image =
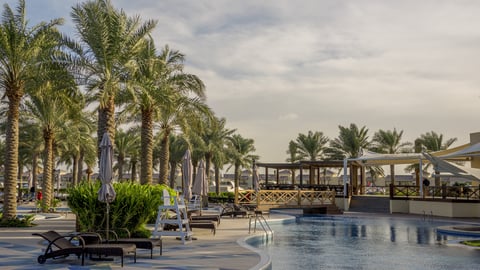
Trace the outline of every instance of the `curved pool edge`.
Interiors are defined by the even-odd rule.
[[[246,236],[237,240],[237,244],[244,248],[252,251],[256,253],[260,256],[260,262],[254,266],[249,269],[251,270],[268,270],[272,269],[272,263],[270,255],[265,251],[261,249],[254,247],[248,243],[254,241],[254,242],[263,241],[274,241],[267,238],[274,237],[274,231],[272,235],[273,236],[269,236],[268,233],[264,233],[253,235]],[[269,224],[276,223],[282,223],[280,224],[286,223],[295,222],[295,216],[287,215],[275,215],[275,217],[268,218],[267,221]]]
[[[441,226],[436,228],[436,231],[439,233],[453,235],[459,236],[474,237],[480,237],[480,226],[464,225],[449,225],[447,226]],[[477,230],[473,230],[470,228],[474,227],[478,229]]]

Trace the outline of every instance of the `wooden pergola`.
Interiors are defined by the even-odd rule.
[[[302,188],[309,188],[321,185],[320,180],[321,170],[327,168],[343,168],[343,160],[322,160],[320,161],[302,161],[294,163],[265,163],[259,162],[255,163],[257,167],[265,168],[265,185],[268,189],[268,187],[289,189]],[[278,172],[281,170],[290,170],[292,173],[292,183],[280,185],[279,180],[280,175]],[[277,170],[276,179],[269,179],[269,169]],[[308,179],[304,179],[304,172],[305,170],[309,171],[309,175]],[[298,172],[300,176],[299,179],[299,183],[296,183],[296,172]],[[276,184],[269,183],[269,180],[273,182],[272,180],[276,180]],[[349,165],[353,165],[355,162],[349,162]]]

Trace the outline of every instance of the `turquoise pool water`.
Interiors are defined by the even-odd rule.
[[[257,243],[257,247],[265,250],[271,256],[273,270],[307,269],[387,269],[391,270],[402,269],[408,270],[413,269],[480,269],[480,251],[461,247],[448,246],[447,243],[457,241],[468,237],[446,235],[437,233],[435,229],[438,226],[456,224],[451,222],[427,221],[420,219],[344,217],[299,217],[296,222],[285,224],[271,224],[272,228],[275,232],[273,241],[266,243]]]

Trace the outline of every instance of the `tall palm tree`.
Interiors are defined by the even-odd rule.
[[[303,159],[307,159],[311,161],[315,161],[319,158],[322,158],[324,153],[325,147],[329,140],[326,136],[324,136],[322,132],[315,132],[309,131],[307,135],[300,133],[295,141],[297,145],[297,149],[299,154]]]
[[[32,27],[29,26],[26,17],[25,0],[20,0],[15,12],[5,3],[0,28],[0,89],[4,90],[2,97],[7,99],[8,103],[6,138],[4,185],[3,220],[15,219],[16,215],[17,203],[16,204],[18,169],[17,168],[18,163],[19,125],[19,110],[22,99],[27,91],[26,87],[31,81],[35,79],[31,74],[39,74],[32,71],[41,69],[43,63],[49,62],[54,48],[58,45],[59,35],[56,27],[62,23],[62,19],[54,19],[48,23],[42,22]]]
[[[381,129],[374,134],[372,141],[372,150],[379,153],[396,154],[409,152],[412,144],[411,142],[402,142],[403,130],[397,132],[396,128],[393,130],[383,130]],[[391,163],[390,167],[390,171],[391,183],[394,183],[395,173],[395,165]]]
[[[204,120],[205,128],[199,132],[204,146],[204,152],[205,164],[206,176],[210,181],[210,170],[211,164],[216,156],[217,166],[222,163],[218,161],[225,160],[223,156],[226,150],[224,149],[227,138],[233,134],[237,130],[233,129],[226,129],[226,119],[214,117],[214,118]],[[220,182],[218,177],[216,177],[216,186],[219,187]]]
[[[163,103],[159,105],[160,115],[158,123],[161,133],[160,145],[161,145],[159,179],[159,184],[168,184],[169,139],[169,135],[177,128],[180,128],[184,133],[188,133],[190,128],[198,128],[200,127],[199,123],[201,118],[200,115],[211,115],[211,110],[204,102],[202,97],[192,97],[185,93],[185,89],[181,89],[184,91],[179,91],[179,88],[183,88],[188,81],[190,81],[188,88],[194,88],[203,92],[204,86],[198,78],[194,75],[184,76],[185,74],[179,77],[176,83],[165,89],[168,97]],[[179,83],[185,79],[187,80],[183,83]]]
[[[286,160],[287,162],[294,163],[303,159],[301,157],[299,152],[298,145],[295,141],[291,140],[289,143],[288,150],[286,151],[289,156]]]
[[[229,156],[230,162],[234,167],[235,193],[235,200],[237,203],[238,197],[238,193],[240,173],[241,168],[250,168],[253,163],[253,160],[258,160],[258,156],[253,154],[255,151],[254,140],[245,138],[238,134],[235,134],[228,138],[229,146]]]
[[[369,149],[370,143],[368,140],[368,130],[366,127],[358,128],[357,125],[353,123],[348,127],[339,126],[340,132],[338,137],[330,141],[330,148],[327,150],[329,155],[332,159],[336,159],[353,158],[360,156],[362,149]],[[355,189],[357,186],[357,167],[352,167],[350,170],[351,177],[353,177],[352,181],[355,194],[362,190],[360,189]],[[363,187],[363,177],[361,180],[360,186]]]
[[[38,175],[37,175],[39,163],[42,154],[44,150],[44,146],[41,128],[40,126],[26,119],[28,117],[22,116],[20,122],[19,152],[19,153],[23,151],[27,153],[31,156],[30,161],[31,162],[30,166],[32,174],[32,182],[35,187],[38,182]]]
[[[175,188],[175,178],[177,169],[182,160],[182,158],[189,147],[189,144],[187,140],[184,135],[178,134],[180,135],[171,134],[169,140],[170,140],[169,147],[169,151],[170,177],[169,176],[170,181],[169,185],[171,188]]]
[[[65,123],[68,128],[60,130],[60,131],[57,137],[57,147],[59,150],[59,162],[72,165],[72,185],[75,186],[83,179],[83,165],[86,159],[94,163],[96,159],[96,142],[92,136],[94,129],[94,122],[92,113],[84,111],[84,102],[77,101],[76,107],[70,115],[71,117],[69,121]]]
[[[140,139],[137,132],[133,129],[129,129],[128,131],[124,131],[121,129],[119,129],[115,138],[115,154],[117,161],[116,168],[118,172],[118,177],[119,181],[123,180],[124,167],[126,162],[129,157],[130,153],[137,151],[139,145]]]
[[[328,149],[329,155],[333,158],[337,159],[350,158],[354,158],[358,157],[361,153],[361,149],[367,149],[371,146],[368,140],[368,130],[365,126],[359,129],[356,124],[352,124],[348,127],[339,126],[340,132],[338,137],[330,141],[330,148]]]
[[[49,75],[52,78],[47,78],[38,85],[32,90],[28,100],[25,101],[25,111],[31,119],[41,127],[44,141],[43,172],[43,178],[42,189],[43,193],[42,202],[42,210],[45,211],[49,209],[53,200],[53,180],[52,178],[54,170],[54,144],[59,133],[66,130],[72,114],[78,112],[77,101],[82,99],[77,93],[77,89],[73,82],[73,77],[68,82],[67,77],[62,77],[62,80],[53,81],[52,79],[59,75],[58,70],[52,70]]]
[[[77,34],[80,40],[80,45],[69,39],[70,47],[74,53],[72,62],[80,69],[86,82],[86,90],[99,102],[98,113],[97,144],[99,146],[103,134],[108,131],[113,142],[115,137],[115,100],[120,89],[125,83],[126,75],[131,68],[135,64],[133,60],[146,44],[146,38],[152,31],[157,24],[152,19],[142,23],[139,16],[130,17],[122,10],[115,9],[109,0],[95,0],[81,3],[72,8],[71,16],[74,22]]]

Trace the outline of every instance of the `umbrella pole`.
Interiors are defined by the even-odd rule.
[[[107,199],[106,207],[106,211],[107,215],[106,220],[106,240],[108,244],[109,241],[109,212],[110,208],[108,200]]]

